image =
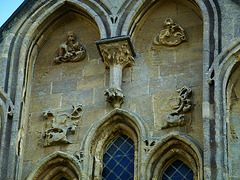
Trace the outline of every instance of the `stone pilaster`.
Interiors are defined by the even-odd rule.
[[[104,95],[107,97],[106,100],[108,102],[115,108],[119,108],[124,101],[124,99],[123,90],[121,89],[122,81],[122,69],[128,66],[133,66],[135,53],[132,43],[129,36],[120,36],[122,37],[118,37],[96,41],[97,46],[101,56],[106,68],[111,70],[110,71],[110,79],[109,88],[105,90]]]

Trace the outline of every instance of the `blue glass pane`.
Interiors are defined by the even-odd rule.
[[[127,167],[130,162],[130,159],[126,157],[122,157],[124,158],[120,161],[120,165],[121,164],[125,167]]]
[[[193,179],[193,173],[189,173],[186,177],[188,178],[186,179]]]
[[[120,150],[116,152],[113,156],[116,161],[120,161],[123,157],[124,155]]]
[[[124,139],[120,138],[116,139],[116,140],[114,144],[118,147],[120,147],[124,141]]]
[[[115,146],[111,146],[111,148],[110,148],[106,151],[110,154],[114,154],[117,149]]]
[[[105,154],[103,161],[108,162],[109,161],[111,157],[107,154]]]
[[[110,169],[114,168],[117,164],[117,162],[113,159],[112,159],[107,163],[107,167]]]
[[[188,166],[185,164],[183,164],[179,169],[180,172],[183,172],[181,173],[185,175],[188,174],[189,170],[190,170]]]
[[[109,180],[113,180],[117,179],[117,176],[112,173],[109,174],[107,179]]]
[[[186,164],[179,160],[177,160],[173,162],[166,170],[163,175],[162,179],[165,180],[180,180],[178,179],[185,180],[193,180],[193,172]]]
[[[134,174],[134,142],[127,136],[122,134],[122,135],[117,138],[111,143],[103,156],[103,169],[102,176],[104,180],[133,180]]]
[[[171,179],[174,180],[178,180],[183,178],[181,174],[177,172],[175,173],[174,174]]]
[[[122,173],[123,169],[119,164],[118,166],[117,166],[113,169],[114,173],[118,176]]]
[[[122,146],[120,148],[122,152],[126,153],[130,148],[131,147],[130,144],[126,143],[122,144]]]
[[[175,171],[175,169],[171,166],[170,165],[164,173],[165,174],[170,177],[172,176]]]
[[[103,176],[105,176],[110,173],[110,171],[106,166],[103,170]]]
[[[120,179],[128,179],[132,176],[127,172],[125,170],[125,173],[124,171],[120,177]]]

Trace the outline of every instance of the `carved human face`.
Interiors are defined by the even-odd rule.
[[[164,26],[167,27],[171,27],[173,24],[173,20],[171,18],[167,18],[164,23]]]
[[[76,36],[74,32],[70,31],[69,33],[68,31],[67,37],[67,41],[70,42],[72,41],[73,43],[76,39]]]

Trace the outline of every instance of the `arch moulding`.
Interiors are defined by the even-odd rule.
[[[93,175],[92,179],[101,179],[102,166],[102,162],[103,155],[109,144],[116,138],[121,134],[125,134],[133,140],[135,148],[134,173],[134,177],[140,177],[140,159],[142,159],[142,152],[141,152],[144,140],[147,139],[148,135],[147,127],[143,120],[133,113],[123,109],[119,108],[115,108],[97,121],[90,129],[86,135],[82,145],[82,150],[84,155],[83,160],[83,169],[84,173],[89,177]],[[91,154],[85,154],[84,152],[89,153]]]
[[[186,164],[192,169],[194,177],[194,179],[203,179],[203,157],[202,159],[203,154],[202,151],[196,141],[195,141],[189,137],[175,133],[171,133],[173,134],[168,135],[157,143],[149,153],[145,161],[146,162],[145,167],[143,171],[144,177],[143,179],[152,179],[156,180],[161,178],[163,174],[163,173],[168,167],[173,162],[178,159],[182,161]]]
[[[82,179],[82,173],[81,166],[77,158],[72,155],[66,153],[64,152],[58,151],[49,155],[42,159],[30,173],[27,179],[28,180],[35,180],[39,179],[50,180],[55,178],[59,176],[60,175],[65,175],[64,177],[76,180],[81,179]]]

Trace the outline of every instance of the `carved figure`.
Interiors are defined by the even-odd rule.
[[[52,109],[48,109],[42,112],[45,119],[47,119],[51,121],[49,126],[51,126],[44,133],[43,137],[45,141],[43,146],[49,146],[61,144],[66,144],[71,143],[67,138],[68,131],[74,134],[76,129],[76,126],[78,126],[78,121],[81,117],[82,105],[76,105],[78,106],[73,106],[73,109],[71,113],[64,112],[60,111],[54,112]]]
[[[75,62],[80,61],[84,59],[86,55],[86,51],[83,45],[79,41],[78,42],[75,34],[73,31],[69,31],[67,34],[67,40],[65,43],[61,44],[58,50],[58,56],[54,58],[54,62],[56,63],[69,62]]]
[[[178,24],[174,22],[171,18],[167,18],[164,23],[164,25],[165,29],[161,30],[154,38],[154,39],[153,43],[156,45],[176,46],[185,41],[187,41],[187,40],[184,29]]]
[[[192,93],[192,91],[191,89],[184,86],[184,87],[180,88],[182,89],[177,90],[179,93],[178,99],[179,101],[178,105],[175,107],[173,108],[177,110],[175,110],[170,113],[169,114],[166,119],[165,123],[162,127],[161,129],[164,129],[172,127],[180,126],[184,126],[188,121],[186,117],[183,113],[184,113],[188,112],[191,108],[191,100],[189,99]],[[180,114],[181,113],[183,114]]]

